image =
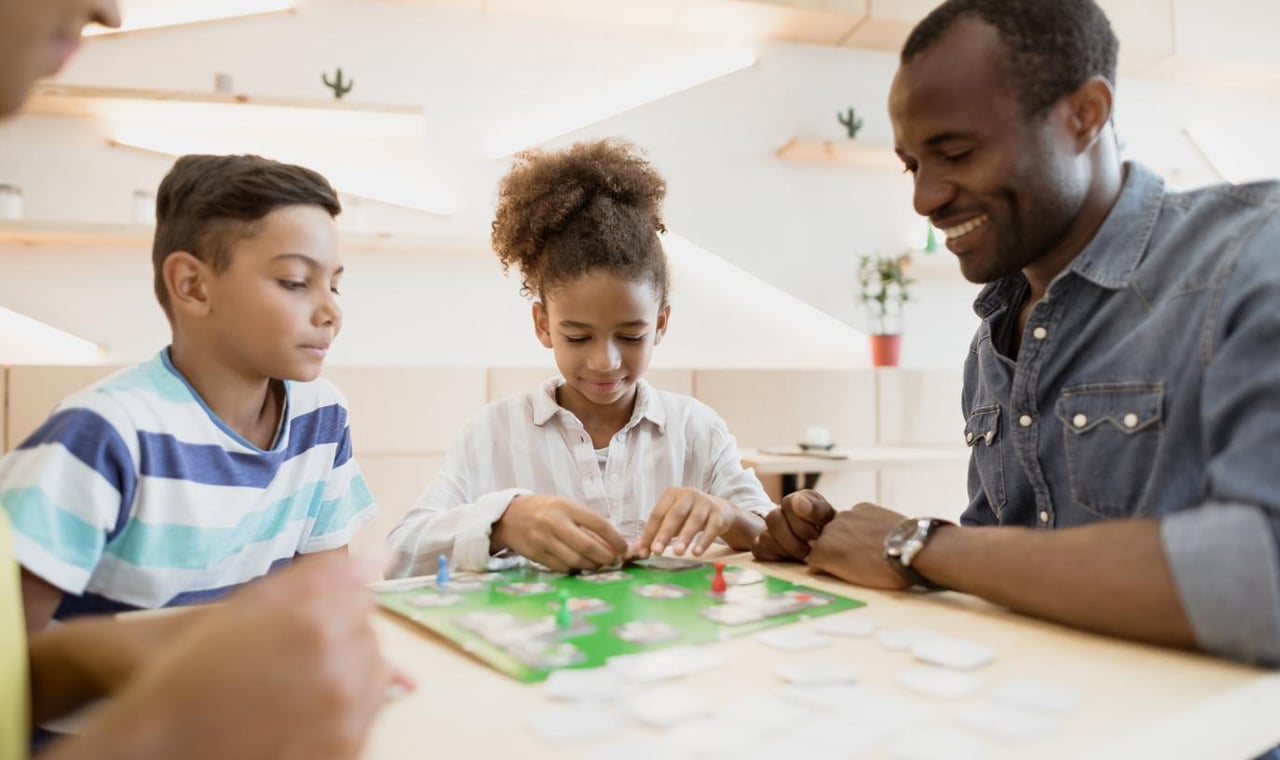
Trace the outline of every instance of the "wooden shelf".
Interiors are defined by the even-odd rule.
[[[840,164],[883,171],[902,172],[903,166],[901,161],[888,143],[856,139],[825,140],[794,138],[777,150],[776,156],[788,160],[815,163]]]
[[[89,116],[96,115],[96,105],[106,102],[133,101],[211,104],[232,106],[265,107],[390,114],[404,116],[422,116],[423,107],[414,105],[374,103],[331,99],[264,97],[230,93],[173,91],[75,85],[51,84],[37,84],[23,109],[24,113],[51,115]]]
[[[49,222],[36,220],[0,221],[0,245],[81,247],[86,248],[151,248],[154,228],[150,225],[62,222]],[[425,236],[340,230],[340,242],[343,250],[429,252],[437,254],[481,253],[489,255],[489,243],[480,237],[450,236]]]

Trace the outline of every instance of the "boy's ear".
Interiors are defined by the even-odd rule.
[[[536,334],[540,343],[547,348],[553,348],[551,339],[549,317],[542,303],[535,301],[532,305],[531,311]]]
[[[667,330],[670,312],[670,305],[666,304],[659,310],[656,322],[655,331],[655,336],[654,345],[660,344]]]
[[[162,278],[168,293],[170,306],[174,313],[180,312],[195,316],[202,316],[208,313],[210,308],[207,287],[208,270],[205,264],[188,251],[176,251],[169,254],[164,260],[162,266]]]

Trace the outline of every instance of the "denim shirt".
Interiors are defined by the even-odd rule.
[[[1166,192],[1162,180],[1138,164],[1128,163],[1121,195],[1096,235],[1031,310],[1015,361],[999,353],[999,337],[1010,326],[1028,286],[1021,272],[986,286],[974,303],[981,322],[966,361],[963,400],[966,439],[970,445],[969,504],[961,520],[965,525],[1017,525],[1049,530],[1131,517],[1160,518],[1162,543],[1181,600],[1200,645],[1208,651],[1249,662],[1280,663],[1280,349],[1280,183],[1217,186],[1184,193]]]

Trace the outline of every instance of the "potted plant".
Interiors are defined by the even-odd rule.
[[[903,309],[910,296],[910,286],[914,281],[906,276],[906,268],[910,261],[909,253],[893,257],[863,255],[859,260],[858,277],[860,288],[860,300],[867,312],[873,366],[896,366],[899,362]]]

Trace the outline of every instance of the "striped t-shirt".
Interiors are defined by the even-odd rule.
[[[657,500],[668,487],[690,487],[721,498],[742,509],[763,515],[775,508],[752,470],[742,468],[740,452],[723,419],[712,408],[689,396],[657,390],[640,379],[632,418],[610,441],[602,462],[579,418],[556,403],[556,393],[563,380],[557,377],[531,392],[492,403],[479,412],[452,441],[444,465],[414,507],[388,537],[387,545],[394,551],[393,577],[434,573],[438,555],[451,555],[454,565],[467,571],[490,566],[490,532],[516,494],[554,494],[573,500],[609,518],[628,542],[639,537]]]
[[[0,503],[12,523],[15,556],[23,567],[67,594],[55,616],[190,604],[218,598],[231,589],[288,563],[296,555],[346,546],[356,530],[378,512],[352,454],[345,399],[329,382],[285,383],[286,406],[273,448],[261,451],[218,419],[169,361],[167,348],[152,360],[117,373],[63,401],[41,427],[0,461]]]

